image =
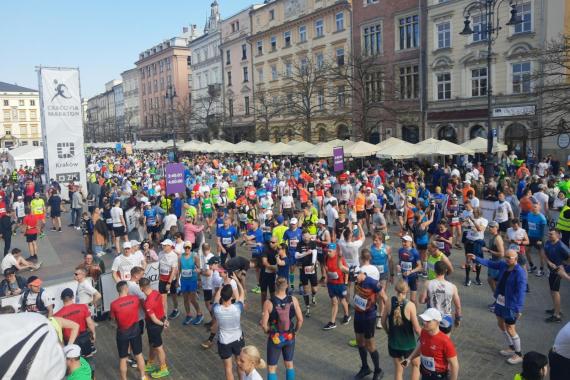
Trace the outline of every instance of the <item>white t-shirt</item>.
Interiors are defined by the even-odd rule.
[[[129,280],[128,282],[127,280],[128,290],[128,294],[138,296],[139,300],[144,301],[146,299],[146,295],[143,293],[138,284],[134,282]],[[145,315],[144,307],[142,303],[141,303],[139,307],[139,313],[138,311],[139,320],[140,320],[144,319]]]
[[[549,167],[548,163],[544,162],[540,162],[537,166],[537,172],[540,177],[544,177]]]
[[[474,209],[479,208],[480,204],[480,200],[477,197],[473,196],[474,197],[470,199],[470,202],[472,206]]]
[[[207,263],[210,258],[214,256],[210,251],[207,255],[202,255],[204,254],[200,253],[200,268],[203,272],[204,271],[208,270],[209,268]],[[213,289],[212,284],[212,279],[213,275],[209,276],[203,275],[201,275],[202,283],[202,288],[205,290],[211,290]]]
[[[327,225],[330,228],[334,228],[336,219],[338,219],[339,215],[337,210],[333,207],[329,205],[326,209]]]
[[[110,211],[113,227],[120,227],[123,225],[121,221],[121,217],[124,215],[123,210],[119,207],[113,207]]]
[[[502,203],[499,201],[495,201],[495,219],[498,223],[502,223],[508,221],[509,219],[509,215],[512,214],[512,209],[510,205],[507,201],[503,201]]]
[[[77,288],[75,294],[75,304],[88,304],[92,302],[94,296],[98,291],[93,287],[91,278],[87,278],[82,282],[77,284]]]
[[[294,202],[294,200],[292,196],[290,195],[283,195],[281,199],[281,205],[283,209],[289,209],[293,208]]]
[[[169,276],[174,269],[178,267],[178,256],[175,251],[171,251],[167,253],[162,250],[159,254],[159,276]]]
[[[549,199],[548,195],[541,191],[540,191],[532,195],[532,197],[540,204],[540,212],[544,215],[546,216],[546,212]]]
[[[473,227],[468,231],[467,238],[472,241],[481,240],[485,239],[484,238],[484,233],[486,228],[488,224],[488,220],[482,217],[479,218],[474,220],[476,226],[482,227],[482,231],[478,231],[475,227]]]
[[[24,310],[31,312],[37,312],[36,304],[39,293],[37,293],[30,291],[24,303]],[[44,305],[47,307],[54,304],[54,298],[49,295],[47,290],[44,290],[41,294],[41,299]]]
[[[364,265],[360,267],[360,271],[366,273],[367,276],[372,278],[375,280],[379,281],[380,277],[380,274],[378,269],[376,266],[368,264],[369,265]]]
[[[1,266],[2,272],[3,273],[6,269],[11,268],[17,264],[17,260],[12,253],[8,253],[2,260]]]
[[[136,266],[143,267],[144,257],[140,251],[138,251],[126,257],[123,253],[115,258],[112,264],[112,268],[111,268],[113,272],[118,272],[121,280],[129,281],[131,277],[130,270]]]
[[[217,322],[218,322],[219,342],[222,344],[228,344],[239,340],[242,338],[243,334],[241,327],[241,315],[243,311],[243,303],[238,301],[226,307],[219,304],[213,304],[213,312]]]
[[[340,248],[341,254],[345,259],[349,267],[354,266],[359,266],[359,250],[362,246],[364,241],[362,240],[358,240],[350,242],[347,242],[343,239],[341,239],[337,242]]]
[[[254,368],[250,374],[245,374],[244,380],[263,380],[263,377],[259,374],[255,368]]]
[[[16,217],[21,218],[23,218],[25,215],[25,207],[24,202],[16,201],[13,203],[13,207],[12,207],[16,214]]]

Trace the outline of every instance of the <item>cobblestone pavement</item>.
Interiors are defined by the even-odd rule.
[[[488,311],[486,305],[491,302],[490,290],[486,283],[486,269],[482,278],[484,285],[467,288],[462,285],[464,272],[459,269],[463,256],[461,251],[455,249],[451,257],[456,269],[450,278],[458,287],[463,307],[463,324],[451,334],[459,353],[460,379],[511,379],[521,367],[508,365],[498,353],[505,341],[497,328],[495,316]],[[312,310],[312,317],[307,319],[297,339],[295,357],[298,379],[351,379],[359,369],[360,362],[357,350],[348,346],[348,341],[354,337],[352,321],[347,327],[339,324],[335,330],[321,331],[322,326],[328,321],[330,308],[325,289],[319,289],[317,304]],[[182,326],[182,316],[171,323],[171,327],[163,335],[172,379],[223,379],[223,370],[215,346],[209,350],[203,350],[199,343],[209,335],[203,326]],[[531,292],[527,297],[525,310],[517,328],[521,337],[523,351],[535,350],[546,354],[552,344],[556,333],[564,324],[548,324],[544,322],[544,310],[551,307],[547,278],[537,278],[531,274],[530,279]],[[97,341],[98,353],[93,360],[99,380],[117,378],[118,364],[113,325],[109,322],[99,322],[97,330]],[[265,337],[258,325],[260,318],[260,301],[258,295],[248,293],[248,302],[242,324],[247,344],[255,344],[265,356]],[[393,378],[393,363],[387,352],[387,337],[383,330],[377,330],[376,338],[379,349],[382,367],[386,374],[385,378]],[[562,287],[562,297],[568,299],[569,283],[564,283]],[[248,275],[248,289],[252,289],[254,275]],[[570,315],[569,302],[562,306],[566,315]],[[129,369],[129,378],[136,378],[137,371]],[[285,378],[282,361],[278,378]],[[392,240],[395,248],[399,242]],[[247,255],[242,249],[240,255]],[[147,350],[145,340],[145,358]]]

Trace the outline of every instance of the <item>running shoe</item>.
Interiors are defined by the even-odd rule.
[[[201,347],[204,349],[208,349],[212,347],[213,343],[213,341],[211,341],[208,339],[207,339],[201,343]]]
[[[171,319],[175,319],[180,315],[180,311],[177,309],[173,309],[171,313],[169,314],[168,319],[173,320]]]
[[[337,327],[336,323],[332,322],[328,322],[323,328],[323,330],[328,330],[335,329]]]
[[[382,329],[383,327],[381,321],[381,319],[378,319],[376,326],[377,329]]]
[[[187,315],[184,320],[182,324],[186,326],[191,324],[192,323],[193,317],[189,315]]]
[[[390,240],[390,236],[389,235],[385,235],[385,241],[389,241]]]
[[[534,266],[530,266],[528,272],[531,273],[537,270],[537,267],[533,265]]]
[[[355,375],[355,379],[362,379],[366,377],[372,373],[372,370],[368,367],[361,367],[360,371]]]
[[[57,231],[57,228],[53,227],[49,230],[56,232],[54,231]]]
[[[555,312],[555,310],[553,309],[549,309],[545,310],[545,313],[548,314],[554,314]],[[560,316],[561,316],[565,315],[561,312],[560,311]]]
[[[158,366],[152,363],[147,363],[145,366],[145,372],[148,372],[153,373],[158,371],[161,369]]]
[[[507,357],[511,357],[516,354],[515,353],[514,350],[513,350],[509,348],[509,349],[500,350],[499,353],[503,356]]]
[[[562,317],[553,315],[545,319],[545,322],[552,323],[560,323],[562,321]]]
[[[513,355],[507,359],[507,362],[512,365],[515,365],[519,364],[523,362],[523,358],[519,355],[515,354],[516,355]]]
[[[62,232],[62,228],[60,226],[58,229],[58,232]]]
[[[157,378],[161,378],[166,377],[170,375],[168,368],[164,368],[157,371],[151,373],[151,377],[156,379]]]
[[[256,294],[260,294],[261,292],[260,286],[257,286],[252,289],[251,290],[252,293]]]
[[[42,232],[43,233],[40,233],[39,237],[42,238],[43,238],[47,235],[46,234]]]
[[[34,265],[33,270],[37,270],[35,271],[39,270],[42,264],[41,260],[40,262],[38,262]]]
[[[311,298],[311,303],[312,305],[316,305],[316,297],[314,294]]]
[[[191,321],[192,325],[199,325],[203,322],[204,318],[204,317],[201,313],[200,315],[196,315],[196,317]]]
[[[347,316],[344,316],[341,322],[341,324],[345,325],[349,323],[351,320],[352,319],[350,315],[345,315]]]
[[[305,313],[305,317],[309,318],[311,317],[311,313],[310,308],[307,308]]]
[[[374,372],[372,379],[373,380],[379,380],[383,378],[384,373],[382,369],[378,369],[380,370]]]
[[[137,368],[138,366],[136,360],[132,359],[134,358],[129,357],[127,360],[128,365],[132,368]]]
[[[543,277],[544,275],[544,271],[542,270],[537,270],[535,274],[536,277]]]
[[[464,286],[469,287],[471,286],[471,281],[469,280],[464,282]]]
[[[350,341],[349,339],[348,345],[351,347],[357,347],[358,344],[357,343],[356,339],[351,339]]]
[[[476,279],[475,282],[476,285],[481,286],[482,286],[482,283],[480,279]]]

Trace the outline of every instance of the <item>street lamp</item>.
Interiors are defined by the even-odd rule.
[[[485,165],[485,175],[488,179],[494,176],[493,140],[494,136],[491,123],[492,119],[492,76],[491,72],[492,60],[492,46],[498,36],[499,32],[502,28],[500,25],[499,8],[506,0],[474,0],[464,8],[464,29],[458,34],[466,36],[475,34],[470,25],[471,10],[476,9],[482,17],[486,20],[485,24],[480,26],[479,34],[486,36],[487,48],[487,105],[488,109],[487,116],[487,157]],[[517,16],[517,1],[509,0],[510,12],[511,15],[509,21],[505,24],[508,26],[519,24],[523,21]]]
[[[172,126],[173,134],[173,143],[174,157],[174,161],[177,161],[177,150],[176,141],[177,137],[176,132],[176,126],[174,120],[174,108],[173,104],[174,98],[178,97],[177,96],[176,91],[173,85],[169,84],[166,91],[165,98],[166,99],[170,101],[170,109]]]

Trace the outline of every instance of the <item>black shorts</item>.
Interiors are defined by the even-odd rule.
[[[419,250],[427,250],[428,244],[420,244],[416,243],[416,249]]]
[[[227,359],[232,357],[232,355],[239,356],[241,352],[241,349],[245,346],[245,342],[242,336],[241,339],[228,344],[223,344],[218,341],[218,353],[221,359]]]
[[[360,220],[365,219],[366,217],[366,211],[357,211],[357,219]]]
[[[408,279],[404,279],[407,281],[410,291],[417,291],[418,285],[417,287],[418,282],[418,278],[417,276],[414,276],[410,277],[406,278]]]
[[[370,216],[374,214],[374,210],[373,208],[371,209],[367,209],[365,210],[367,214],[368,215]]]
[[[113,230],[116,237],[121,237],[126,235],[125,227],[123,226],[119,226],[121,227],[113,227]]]
[[[81,356],[89,356],[92,352],[93,345],[92,345],[90,332],[86,330],[82,333],[78,335],[75,341],[75,344],[79,346],[81,350]]]
[[[213,298],[213,290],[211,289],[203,289],[203,291],[204,301],[207,302],[211,301]]]
[[[168,290],[167,291],[166,286],[168,283],[167,281],[159,281],[159,293],[162,294],[176,294],[177,292],[177,282],[178,281],[174,280],[170,283],[170,289]]]
[[[37,240],[37,233],[35,234],[26,234],[26,242],[28,243],[33,242]]]
[[[160,230],[159,226],[155,225],[153,226],[148,226],[146,227],[147,233],[158,233]]]
[[[364,335],[365,339],[371,339],[374,337],[376,328],[376,318],[360,319],[355,317],[354,322],[354,330],[355,334],[360,334]]]
[[[312,274],[305,274],[303,271],[304,268],[301,268],[301,272],[300,277],[301,283],[304,287],[310,284],[312,287],[316,287],[318,283],[317,275],[316,272]]]
[[[561,278],[555,271],[551,271],[549,277],[549,286],[551,291],[555,292],[559,292],[561,280]]]
[[[507,230],[510,226],[510,222],[508,219],[507,221],[499,223],[499,231],[504,232],[508,231]]]
[[[153,348],[157,348],[161,346],[162,346],[163,342],[162,341],[162,332],[164,328],[164,327],[156,324],[152,322],[147,322],[147,329],[149,346]]]
[[[50,213],[50,217],[52,218],[56,218],[61,216],[61,210],[51,210]]]
[[[275,289],[276,273],[265,273],[265,272],[261,274],[260,278],[260,282],[261,292],[265,293],[269,290],[269,293],[274,293]]]
[[[127,329],[122,331],[117,329],[116,336],[116,342],[119,356],[122,360],[123,358],[128,358],[129,346],[134,356],[138,355],[142,353],[142,337],[140,328],[140,324],[137,322]]]
[[[284,218],[288,220],[289,219],[293,218],[294,214],[294,212],[292,208],[284,208],[282,213]]]
[[[539,250],[542,249],[543,245],[542,239],[529,237],[529,243],[528,247],[534,247]]]
[[[388,348],[389,356],[393,358],[405,358],[409,357],[414,350],[400,350],[392,349],[389,345]]]

